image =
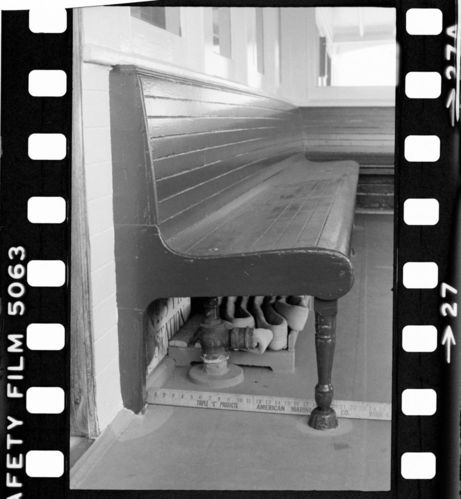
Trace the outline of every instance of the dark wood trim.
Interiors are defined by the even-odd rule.
[[[76,11],[74,21],[73,98],[72,168],[71,179],[72,184],[71,197],[71,219],[72,223],[71,232],[71,308],[70,328],[71,348],[70,432],[71,436],[79,436],[94,438],[100,434],[96,408],[96,394],[93,343],[93,326],[92,321],[90,259],[89,250],[89,235],[83,150],[82,90],[80,40],[81,32],[79,28],[80,12]]]

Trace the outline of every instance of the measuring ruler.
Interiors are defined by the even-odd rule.
[[[149,404],[212,409],[295,415],[308,415],[317,406],[313,400],[309,400],[294,398],[245,394],[238,394],[218,392],[209,392],[173,389],[159,389],[149,393]],[[343,418],[370,420],[391,420],[391,404],[385,403],[337,400],[332,405],[338,417]]]

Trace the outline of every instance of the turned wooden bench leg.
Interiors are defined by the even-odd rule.
[[[337,300],[327,301],[315,298],[314,306],[315,314],[315,326],[316,330],[315,337],[318,377],[318,383],[315,388],[315,399],[317,406],[310,415],[308,425],[316,429],[323,430],[336,428],[338,423],[335,411],[331,407],[334,392],[331,382],[332,370],[336,338],[336,326]]]

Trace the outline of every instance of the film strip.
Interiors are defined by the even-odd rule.
[[[70,210],[71,128],[72,104],[70,99],[72,67],[72,11],[66,16],[67,29],[62,33],[47,33],[38,25],[29,30],[29,12],[3,12],[2,47],[2,181],[4,189],[2,196],[2,273],[2,390],[5,398],[2,404],[2,466],[5,471],[5,497],[65,497],[68,447],[68,371],[69,361],[68,338],[68,268],[70,244]],[[65,95],[54,96],[48,83],[35,95],[29,94],[29,81],[44,79],[43,74],[63,75],[67,82],[64,88]]]
[[[49,33],[30,23],[28,12],[2,12],[1,130],[2,310],[1,356],[2,408],[2,462],[7,497],[112,497],[111,492],[69,490],[70,299],[70,216],[72,152],[72,10],[68,10],[64,30]],[[314,497],[458,497],[459,491],[459,341],[457,316],[460,276],[459,182],[460,178],[459,121],[460,45],[457,4],[449,0],[403,0],[395,2],[375,1],[371,4],[397,8],[397,38],[400,48],[400,83],[397,88],[395,241],[392,439],[392,485],[389,493],[315,492]],[[123,497],[149,497],[149,492],[123,491]],[[370,5],[369,1],[337,2],[333,5]],[[289,2],[293,6],[314,6],[316,2]],[[43,89],[30,94],[31,87]]]

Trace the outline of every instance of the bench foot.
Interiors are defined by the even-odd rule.
[[[312,412],[309,417],[308,424],[311,427],[318,430],[327,430],[336,428],[338,425],[337,417],[335,411],[331,408],[325,411],[324,411],[317,407]]]
[[[332,369],[336,338],[336,326],[337,300],[328,301],[322,300],[316,298],[314,303],[316,332],[315,337],[318,377],[318,383],[315,389],[315,399],[317,406],[312,412],[309,418],[308,424],[315,429],[324,430],[336,428],[338,423],[335,411],[331,407],[334,391],[331,382]]]

